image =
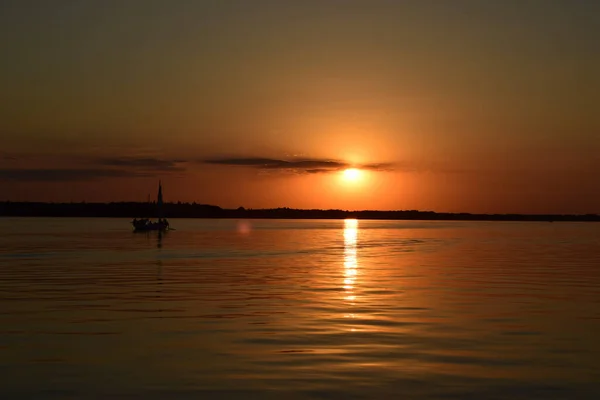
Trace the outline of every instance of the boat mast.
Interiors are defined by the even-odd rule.
[[[159,219],[163,217],[162,212],[163,199],[162,192],[162,187],[160,179],[159,182],[158,192],[157,199],[157,216]]]

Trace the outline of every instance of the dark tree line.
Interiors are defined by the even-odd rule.
[[[373,211],[369,210],[359,211],[331,210],[306,210],[285,208],[267,209],[246,209],[242,207],[235,209],[224,209],[218,206],[192,203],[179,203],[164,203],[163,208],[163,215],[169,218],[253,218],[276,219],[341,219],[348,218],[394,220],[454,220],[473,221],[477,220],[500,221],[600,221],[600,216],[596,214],[576,215],[540,215],[494,214],[446,213],[438,213],[431,211],[405,210],[391,211]],[[108,217],[131,218],[156,217],[156,205],[152,203],[124,202],[100,203],[53,203],[31,202],[7,202],[0,202],[0,216],[57,217]]]

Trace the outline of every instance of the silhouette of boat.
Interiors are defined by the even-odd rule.
[[[152,221],[147,218],[138,219],[136,218],[131,222],[134,228],[134,232],[140,232],[155,231],[164,232],[173,229],[169,227],[169,223],[166,218],[163,217],[162,209],[163,205],[162,186],[160,180],[159,183],[157,198],[157,221]]]

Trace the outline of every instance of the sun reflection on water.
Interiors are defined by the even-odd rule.
[[[344,288],[346,292],[346,300],[353,302],[356,298],[353,292],[354,286],[356,280],[358,263],[357,262],[357,245],[358,223],[357,219],[347,219],[346,218],[344,228]]]

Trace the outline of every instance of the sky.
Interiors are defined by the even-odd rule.
[[[165,201],[186,201],[223,206],[359,209],[413,209],[449,212],[524,213],[600,213],[600,2],[579,0],[508,0],[499,2],[471,0],[251,0],[1,0],[0,11],[0,201],[142,201],[155,196],[158,180],[162,180]],[[349,167],[360,171],[356,174],[344,173]]]

